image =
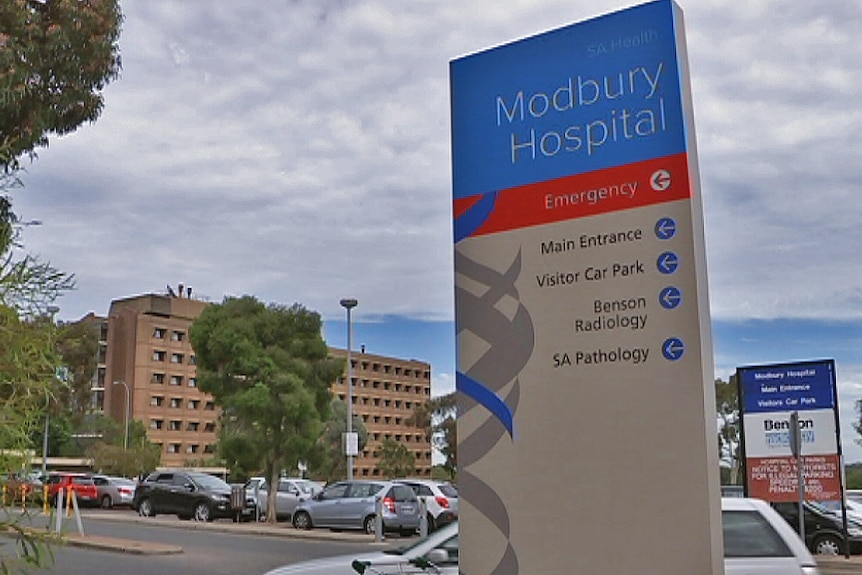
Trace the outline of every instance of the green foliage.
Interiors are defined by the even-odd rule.
[[[92,378],[97,366],[98,342],[99,335],[97,326],[91,323],[83,322],[76,322],[63,325],[59,328],[57,336],[57,346],[62,358],[62,364],[66,371],[65,385],[61,386],[57,393],[58,403],[62,405],[62,411],[69,414],[74,424],[80,424],[87,413],[92,409]]]
[[[321,321],[319,315],[297,304],[290,307],[274,304],[268,306],[249,296],[238,298],[226,298],[222,304],[208,306],[190,328],[190,341],[196,353],[198,385],[201,390],[212,395],[216,404],[221,407],[229,428],[238,430],[254,445],[270,484],[276,484],[281,469],[294,469],[311,454],[323,429],[331,398],[330,386],[342,371],[342,363],[328,357],[328,349],[321,335]],[[275,519],[275,498],[271,498],[267,517]]]
[[[27,255],[20,259],[15,259],[16,251],[12,248],[20,248],[19,237],[23,224],[20,219],[12,210],[9,197],[0,195],[0,304],[15,308],[19,313],[31,317],[38,317],[46,314],[48,307],[64,292],[74,288],[74,277],[60,272],[45,262],[41,262],[36,256]],[[2,180],[9,177],[0,174],[0,191],[5,190]]]
[[[121,66],[118,43],[122,18],[118,0],[3,0],[0,4],[0,170],[18,167],[18,157],[24,154],[32,155],[35,148],[48,145],[48,134],[63,135],[74,131],[82,123],[96,121],[104,106],[101,90],[111,81],[117,78]]]
[[[457,411],[456,396],[454,392],[449,394],[433,398],[422,404],[417,405],[408,422],[411,425],[425,430],[426,436],[432,438],[434,445],[444,457],[444,462],[441,467],[448,475],[448,479],[454,479],[457,469]]]
[[[858,490],[862,489],[862,463],[854,463],[846,466],[845,470],[846,480],[846,489],[853,489]]]
[[[347,403],[338,399],[333,399],[331,403],[328,417],[325,423],[325,428],[307,462],[311,476],[327,482],[345,478],[347,473],[346,457],[343,444],[343,435],[347,430]],[[359,451],[365,450],[368,440],[368,432],[362,419],[354,413],[352,420],[352,431],[357,434]]]
[[[415,471],[415,456],[406,446],[390,438],[385,438],[382,443],[379,450],[378,469],[383,477],[386,477],[391,479],[413,475]]]
[[[94,469],[106,474],[128,477],[135,477],[147,474],[157,468],[160,462],[161,454],[160,447],[152,443],[147,438],[147,431],[143,422],[136,420],[131,421],[129,427],[129,444],[128,449],[124,449],[124,428],[110,417],[102,416],[92,426],[103,436],[101,441],[96,441],[86,449],[85,456],[92,459]]]
[[[716,411],[719,421],[718,440],[721,457],[729,463],[729,469],[726,473],[726,477],[722,477],[722,483],[730,485],[738,484],[740,464],[739,458],[740,454],[739,411],[738,387],[735,374],[726,383],[719,378],[714,381],[715,391]]]

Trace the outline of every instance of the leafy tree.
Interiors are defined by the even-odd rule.
[[[29,437],[33,430],[42,428],[45,405],[50,397],[55,365],[58,359],[54,350],[52,329],[44,327],[44,322],[22,321],[14,308],[0,304],[0,447],[0,466],[5,472],[29,468],[26,449],[29,445]],[[27,568],[46,566],[52,562],[53,556],[49,545],[53,540],[50,536],[25,529],[14,516],[5,511],[0,519],[0,530],[13,534],[14,545],[0,552],[0,573],[25,572]]]
[[[379,451],[378,469],[383,477],[393,478],[406,477],[413,474],[415,469],[415,455],[403,444],[396,441],[391,438],[385,438],[381,444]]]
[[[328,482],[346,477],[347,473],[346,457],[343,445],[343,436],[347,429],[347,403],[338,399],[333,399],[330,406],[329,415],[325,423],[325,429],[316,445],[316,449],[309,454],[308,464],[312,476]],[[368,432],[361,417],[354,413],[352,420],[352,431],[357,434],[359,453],[364,450],[368,441]]]
[[[151,443],[147,438],[147,432],[145,424],[138,420],[131,420],[129,427],[129,444],[127,450],[123,445],[125,439],[123,427],[111,418],[103,416],[96,425],[102,429],[103,440],[93,443],[86,451],[86,456],[92,459],[94,468],[106,474],[117,475],[127,477],[136,477],[144,475],[154,470],[160,463],[161,451],[158,445]]]
[[[444,457],[444,462],[441,466],[452,480],[457,472],[457,413],[456,396],[454,392],[449,394],[432,398],[427,402],[417,405],[407,423],[425,430],[426,436],[431,439],[435,447]]]
[[[35,148],[48,145],[48,134],[62,135],[75,131],[82,123],[96,121],[105,104],[101,92],[107,84],[118,77],[121,65],[118,46],[122,17],[118,0],[4,0],[0,5],[0,169],[16,168],[22,154],[33,155]]]
[[[736,376],[732,375],[727,383],[720,379],[715,380],[716,411],[719,422],[718,438],[720,451],[722,455],[722,459],[728,462],[730,471],[728,481],[732,485],[738,484],[738,479],[740,463],[739,406],[738,389]]]
[[[294,468],[310,454],[322,431],[331,398],[330,386],[343,370],[343,361],[329,358],[327,345],[321,336],[321,317],[296,303],[290,307],[274,304],[267,306],[249,295],[239,298],[227,298],[220,304],[208,306],[190,328],[190,341],[196,352],[198,382],[201,390],[212,395],[225,414],[237,422],[258,448],[269,485],[277,485],[280,470]],[[275,497],[268,499],[267,521],[275,521]]]
[[[27,255],[20,259],[15,258],[17,248],[22,248],[19,240],[21,228],[26,224],[12,211],[10,197],[0,195],[0,304],[12,307],[21,314],[36,318],[46,314],[49,306],[63,293],[74,288],[74,277],[59,271],[46,262],[41,262],[37,256]],[[0,180],[0,192],[6,189]],[[9,176],[0,176],[1,181]]]
[[[62,358],[62,364],[65,369],[65,385],[60,387],[58,394],[59,402],[63,404],[65,412],[71,415],[72,421],[76,426],[82,423],[84,418],[91,409],[92,395],[92,377],[97,367],[98,341],[99,336],[98,327],[94,324],[86,322],[76,322],[60,325],[57,336],[57,346]]]

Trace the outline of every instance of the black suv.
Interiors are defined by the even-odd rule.
[[[805,542],[812,553],[824,555],[844,554],[845,550],[844,544],[842,518],[840,512],[836,513],[817,503],[806,501],[804,505],[805,529]],[[799,528],[798,516],[799,506],[798,502],[775,502],[771,504],[778,512],[791,526],[798,534]],[[862,524],[849,518],[847,519],[849,551],[854,554],[862,553]]]
[[[181,519],[194,519],[200,521],[209,521],[219,518],[235,518],[236,512],[231,505],[231,485],[216,477],[205,473],[186,471],[162,471],[153,473],[137,486],[132,504],[133,508],[142,516],[154,516],[158,514],[175,514]],[[243,515],[253,509],[244,501]],[[245,491],[241,495],[245,500]]]

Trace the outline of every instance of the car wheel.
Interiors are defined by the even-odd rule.
[[[374,534],[376,530],[376,516],[370,515],[364,519],[363,524],[363,531],[367,534]]]
[[[113,504],[111,496],[106,494],[102,498],[100,504],[102,509],[109,509],[113,508]]]
[[[813,545],[815,554],[820,555],[837,555],[842,554],[842,542],[838,537],[830,534],[826,534],[815,538]]]
[[[211,514],[209,506],[204,502],[200,502],[195,505],[194,511],[194,517],[196,521],[205,522],[211,521]]]
[[[312,529],[312,522],[310,517],[308,513],[303,511],[299,511],[294,514],[292,523],[295,528],[300,529]]]
[[[155,511],[152,504],[149,498],[144,498],[139,502],[138,507],[138,511],[140,516],[147,517],[155,517]]]

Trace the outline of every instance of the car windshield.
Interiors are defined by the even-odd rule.
[[[205,489],[214,490],[223,490],[230,491],[230,485],[217,477],[205,474],[193,475],[192,477],[199,486]]]

